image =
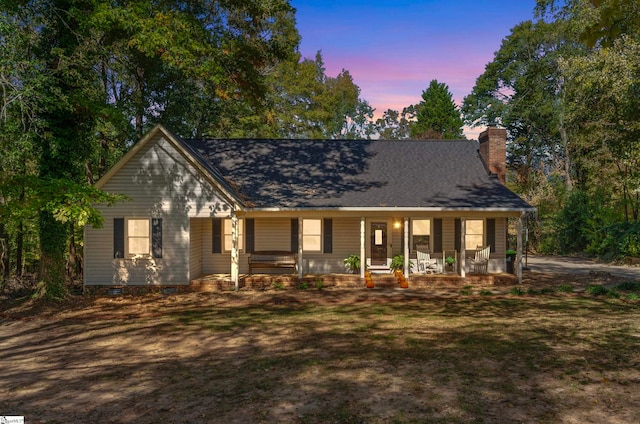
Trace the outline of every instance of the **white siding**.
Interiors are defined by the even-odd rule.
[[[190,244],[189,248],[190,252],[189,264],[189,281],[202,275],[202,256],[203,234],[202,228],[204,219],[195,218],[190,220]]]
[[[290,251],[291,247],[291,218],[259,218],[255,220],[255,250],[258,251],[271,250]]]
[[[189,284],[191,259],[196,259],[190,247],[190,218],[229,214],[230,207],[200,173],[168,142],[160,134],[141,148],[102,188],[106,192],[125,194],[131,200],[121,202],[110,208],[100,207],[105,220],[103,228],[97,229],[89,227],[85,228],[85,285],[141,285],[164,284],[172,285]],[[113,219],[125,217],[148,218],[155,217],[163,219],[163,257],[156,259],[113,259]],[[193,273],[199,273],[196,261]]]

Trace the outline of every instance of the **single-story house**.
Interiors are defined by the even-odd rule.
[[[188,285],[191,280],[207,274],[228,274],[238,287],[239,275],[249,272],[249,257],[256,251],[294,251],[296,266],[293,271],[302,274],[345,273],[344,258],[356,254],[373,270],[386,269],[394,255],[404,254],[405,275],[411,274],[410,259],[418,246],[427,246],[433,256],[456,255],[456,272],[463,277],[471,270],[467,258],[480,246],[490,246],[489,273],[506,272],[508,218],[519,218],[516,270],[521,279],[522,217],[533,208],[505,186],[506,130],[491,126],[476,140],[416,140],[386,141],[382,140],[214,139],[183,140],[159,124],[141,139],[96,185],[107,192],[124,194],[130,199],[111,207],[99,207],[105,219],[103,228],[84,228],[85,286],[162,285]]]

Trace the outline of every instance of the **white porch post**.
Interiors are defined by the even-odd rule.
[[[404,221],[404,235],[403,233],[404,241],[404,250],[403,254],[404,258],[404,275],[408,277],[410,273],[409,260],[409,218],[405,216]]]
[[[360,222],[360,258],[361,262],[360,271],[360,278],[364,279],[365,275],[366,267],[366,232],[365,217],[361,217]]]
[[[522,282],[522,258],[523,242],[522,238],[523,228],[523,219],[524,213],[518,218],[517,237],[517,249],[516,262],[515,264],[516,268],[516,272],[518,279],[518,283],[521,284]]]
[[[238,240],[239,236],[238,231],[238,218],[234,209],[231,213],[232,235],[231,264],[231,279],[234,284],[236,292],[239,289],[239,257]]]
[[[298,219],[298,256],[297,254],[298,260],[298,278],[302,281],[303,273],[303,220],[300,216]]]
[[[465,279],[466,276],[466,248],[465,250],[466,242],[466,218],[460,218],[461,226],[461,234],[459,258],[460,276]]]

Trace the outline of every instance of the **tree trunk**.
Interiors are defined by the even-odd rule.
[[[58,299],[63,297],[66,293],[65,265],[64,256],[68,235],[68,225],[56,221],[50,212],[41,212],[39,221],[40,229],[40,237],[41,253],[39,275],[40,286],[38,295],[49,298]]]
[[[16,276],[22,276],[23,272],[23,261],[24,239],[24,226],[22,220],[18,226],[17,236],[16,241]]]
[[[2,279],[7,279],[10,274],[10,247],[9,242],[8,235],[5,230],[4,224],[0,223],[0,262],[1,274],[4,278]]]

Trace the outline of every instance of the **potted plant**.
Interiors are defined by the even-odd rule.
[[[444,260],[446,268],[450,270],[453,270],[453,266],[455,262],[455,260],[453,257],[449,256],[447,256]]]
[[[506,252],[507,273],[514,274],[514,268],[517,253],[515,250],[509,249]]]
[[[358,274],[360,272],[361,264],[360,256],[358,255],[352,254],[343,260],[344,263],[347,268],[350,272],[354,274]]]
[[[390,264],[390,270],[393,274],[397,271],[403,271],[404,267],[404,256],[402,255],[395,255],[392,259],[391,263]],[[413,265],[413,263],[409,261],[409,266],[410,270]]]
[[[392,259],[391,263],[390,264],[390,271],[395,274],[395,271],[401,271],[404,267],[404,256],[402,255],[395,255]]]

